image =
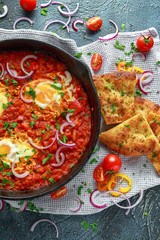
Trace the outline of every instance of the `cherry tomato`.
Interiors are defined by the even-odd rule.
[[[64,196],[67,192],[68,191],[66,187],[64,185],[62,188],[58,189],[58,190],[53,192],[53,193],[50,194],[52,199],[58,199]]]
[[[97,31],[99,28],[100,30],[100,28],[102,25],[102,19],[100,17],[96,16],[97,17],[93,17],[88,20],[87,19],[86,25],[89,29],[93,31]]]
[[[99,165],[94,169],[93,176],[95,180],[99,182],[103,182],[105,180],[104,169],[102,165],[103,164]]]
[[[140,36],[137,40],[137,47],[140,51],[144,52],[148,51],[153,47],[154,43],[154,41],[152,37],[148,35],[144,35]]]
[[[20,4],[23,9],[27,11],[31,11],[35,9],[36,7],[37,1],[35,0],[20,0]]]
[[[102,65],[102,56],[100,54],[96,53],[92,56],[91,63],[91,65],[92,69],[96,71],[99,70],[100,70],[100,69]]]
[[[120,170],[122,163],[120,158],[115,154],[109,154],[103,159],[103,163],[102,164],[105,171],[111,171],[118,172]]]

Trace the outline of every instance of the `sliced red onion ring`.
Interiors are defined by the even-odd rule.
[[[0,63],[1,70],[0,79],[2,79],[4,75],[4,71],[5,73],[3,65]]]
[[[45,26],[43,30],[43,31],[47,31],[46,30],[49,26],[50,25],[54,23],[60,23],[64,25],[66,25],[64,26],[68,29],[67,30],[69,34],[70,30],[67,24],[64,22],[60,20],[55,20],[51,21],[47,24]]]
[[[72,27],[74,31],[78,31],[78,28],[76,26],[77,23],[83,24],[84,22],[84,21],[80,19],[77,19],[73,21],[72,26]]]
[[[148,79],[146,79],[142,80],[142,84],[145,85],[150,83],[153,79],[154,78],[153,73],[152,71],[145,71],[138,77],[143,79],[144,77]]]
[[[34,72],[35,71],[31,71],[28,75],[24,76],[15,76],[12,71],[12,70],[9,69],[9,63],[6,64],[6,69],[9,75],[14,78],[19,80],[23,80],[28,78],[32,76]]]
[[[75,143],[69,144],[65,143],[60,140],[58,135],[58,131],[56,131],[56,138],[59,143],[64,146],[69,147],[73,147],[77,145]]]
[[[38,223],[39,224],[41,222],[50,222],[55,228],[57,233],[56,237],[58,238],[58,234],[59,236],[57,225],[52,221],[48,219],[42,219],[37,221],[31,226],[30,231],[33,232]]]
[[[21,88],[20,93],[20,97],[24,102],[28,103],[32,103],[34,101],[32,99],[28,99],[24,98],[23,93],[22,94],[24,87],[25,89],[26,84],[27,85],[29,84],[27,83]]]
[[[51,4],[52,0],[49,0],[49,2],[44,4],[41,4],[41,8],[47,7]]]
[[[22,20],[28,21],[32,26],[34,23],[30,18],[26,17],[21,17],[19,18],[15,21],[13,25],[13,29],[16,30],[16,24],[20,21],[24,21]]]
[[[146,85],[148,86],[142,86],[142,82],[144,81],[143,78],[145,75],[141,74],[139,78],[138,79],[137,84],[141,92],[147,95],[149,91],[150,93],[152,90],[151,86]],[[153,80],[153,78],[149,80],[146,80],[146,84],[151,81]]]
[[[19,209],[16,209],[16,212],[24,212],[27,208],[27,200],[24,200],[24,202]]]
[[[15,76],[13,77],[17,77],[17,75],[18,75],[16,70],[10,69],[10,72]]]
[[[65,134],[64,133],[63,131],[64,127],[70,126],[68,125],[72,126],[72,124],[68,122],[64,122],[60,127],[60,130],[61,134]]]
[[[7,73],[8,72],[4,70],[4,73],[2,77],[1,76],[1,80],[3,80],[5,76]]]
[[[45,147],[41,147],[36,145],[36,144],[33,143],[31,138],[28,138],[29,143],[35,148],[43,150],[48,148],[52,146],[54,143],[56,139],[56,137],[55,137],[52,143],[49,145]]]
[[[76,13],[79,7],[79,3],[77,3],[77,6],[75,10],[71,12],[64,12],[59,5],[58,9],[59,11],[62,15],[69,16],[70,16]]]
[[[142,201],[144,193],[144,191],[145,190],[141,189],[140,196],[136,203],[132,205],[125,207],[120,205],[113,200],[112,200],[116,206],[117,206],[123,209],[128,209],[129,210],[135,207]]]
[[[52,2],[52,4],[54,4],[63,5],[67,10],[69,14],[70,12],[70,10],[67,5],[66,5],[61,2]],[[69,17],[67,22],[66,25],[68,26],[71,20],[71,16],[67,16]],[[65,28],[65,27],[66,26],[62,27]]]
[[[81,209],[82,205],[82,203],[79,197],[74,197],[74,199],[78,201],[79,205],[78,208],[73,210],[73,209],[68,210],[71,212],[77,212]]]
[[[12,164],[12,171],[13,175],[17,177],[18,178],[23,178],[25,177],[30,173],[26,172],[22,174],[19,174],[15,172],[14,168],[15,164],[17,161],[17,159],[15,159]]]
[[[0,18],[2,18],[6,16],[8,12],[8,7],[9,6],[5,5],[1,8],[5,11],[1,14],[0,13]]]
[[[74,128],[75,124],[70,120],[70,116],[73,114],[71,113],[67,113],[66,118],[66,119]]]
[[[52,166],[57,167],[61,166],[61,164],[62,166],[65,160],[65,155],[62,153],[60,153],[61,159],[62,160],[57,163],[52,163]],[[58,158],[59,160],[59,157]],[[56,160],[57,160],[57,159],[56,158]]]
[[[0,211],[2,211],[4,207],[4,200],[2,199],[0,199]]]
[[[34,55],[28,55],[24,57],[21,62],[21,68],[23,72],[27,75],[31,74],[27,72],[26,72],[23,66],[24,62],[28,59],[30,58],[37,59],[38,57]]]
[[[133,54],[132,59],[134,60],[136,56],[140,55],[144,61],[146,59],[146,55],[145,57],[144,53],[140,52],[136,52],[138,53]]]
[[[60,152],[63,148],[64,148],[66,147],[62,146],[61,147],[60,146],[56,152],[55,156],[56,158],[56,162],[59,163],[61,162],[59,158],[59,156],[60,154],[62,158],[62,156]],[[64,155],[64,154],[63,153],[63,155]]]
[[[119,31],[117,24],[111,20],[109,21],[115,26],[116,30],[115,34],[111,37],[109,38],[107,38],[99,37],[98,40],[106,41],[114,39],[117,35],[118,35]]]
[[[106,204],[98,205],[94,203],[94,200],[97,196],[98,195],[102,193],[97,189],[93,191],[90,196],[90,202],[92,205],[93,206],[97,208],[105,208],[107,205]],[[128,202],[129,206],[131,206],[130,200],[129,199],[125,194],[120,192],[121,191],[114,190],[110,190],[112,191],[108,191],[103,193],[103,197],[105,197],[105,195],[112,192],[119,193],[125,197]],[[129,209],[126,213],[126,216],[129,212]]]

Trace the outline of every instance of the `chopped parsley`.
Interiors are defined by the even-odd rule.
[[[57,90],[62,90],[62,84],[58,83],[54,83],[54,84],[49,85]]]
[[[100,147],[98,147],[94,149],[93,152],[94,153],[100,150]]]
[[[2,106],[5,111],[7,109],[7,105],[3,103]]]
[[[74,55],[74,56],[78,58],[81,58],[82,54],[82,52],[80,52]]]
[[[95,163],[97,163],[99,161],[95,158],[93,158],[90,162],[90,164]]]
[[[152,157],[156,157],[157,156],[157,152],[153,152]]]
[[[130,125],[124,125],[125,127],[130,128]]]
[[[114,47],[120,50],[124,51],[125,47],[124,45],[119,44],[119,42],[120,41],[116,40],[116,45],[115,43]]]
[[[122,148],[122,143],[121,144],[120,142],[119,147]]]
[[[70,167],[71,168],[75,165],[73,164],[71,164]]]
[[[116,108],[115,103],[113,103],[112,112],[116,111]]]
[[[32,129],[33,127],[36,123],[37,122],[32,121],[31,120],[30,125]]]
[[[80,224],[87,230],[89,228],[89,224],[86,222],[84,221]]]
[[[64,96],[64,93],[62,92],[59,93],[63,99]]]
[[[56,124],[56,127],[59,131],[60,129],[60,127],[58,121]]]
[[[4,124],[4,128],[2,129],[7,130],[8,130],[8,133],[12,132],[11,131],[11,129],[9,127],[10,123],[9,122],[5,122]]]
[[[41,131],[43,135],[44,134],[45,134],[45,129]]]
[[[54,154],[48,154],[48,156],[42,160],[42,164],[44,165],[53,155]]]
[[[86,22],[88,19],[89,21],[89,17],[85,17]]]
[[[124,92],[122,90],[121,92],[121,96],[124,96]]]
[[[39,211],[36,207],[32,202],[28,201],[27,204],[27,208],[33,211],[35,210],[38,214],[39,212]]]
[[[11,172],[3,172],[3,174],[2,172],[3,176],[7,175],[10,176],[14,174]]]
[[[64,135],[62,137],[62,142],[66,143],[67,140],[68,142],[68,137]]]
[[[81,171],[84,173],[85,172],[84,167]]]
[[[34,114],[32,114],[32,117],[36,120],[40,119]]]
[[[89,188],[87,189],[88,193],[90,193],[91,195],[92,191],[90,188]]]
[[[81,191],[83,187],[84,186],[80,186],[78,189],[77,193],[79,194],[77,195],[81,195]]]
[[[122,24],[121,27],[124,31],[125,29],[125,24]]]
[[[14,183],[12,181],[8,180],[5,178],[3,180],[1,178],[0,180],[2,180],[1,184],[3,186],[7,184],[5,183],[10,183],[13,189],[14,185]]]
[[[45,176],[41,179],[46,180],[47,180],[47,178]]]
[[[18,124],[17,122],[13,122],[12,124],[11,122],[12,126],[10,127],[15,128],[16,128]]]
[[[52,178],[47,179],[52,183],[54,183],[54,179]]]
[[[2,162],[3,166],[8,169],[9,167],[10,169],[10,165],[3,161]]]
[[[11,81],[15,87],[16,85],[17,87],[18,83],[16,80],[12,79],[11,80]]]
[[[9,97],[10,95],[10,93],[8,93],[4,96]]]
[[[50,125],[47,125],[46,128],[48,132],[50,128]]]
[[[146,164],[143,164],[143,167],[147,167]]]
[[[146,212],[143,214],[146,216],[148,216],[148,213]]]
[[[93,53],[89,52],[88,51],[87,55],[91,55]]]
[[[41,12],[41,15],[46,16],[47,16],[48,9],[47,8],[43,8]]]
[[[97,224],[98,223],[94,223],[89,225],[96,231],[98,230],[97,226],[96,228]]]
[[[156,65],[159,65],[160,63],[160,61],[158,61],[157,60]]]
[[[134,95],[136,97],[142,96],[142,92],[138,89],[137,89]]]
[[[34,101],[36,97],[36,93],[33,89],[33,88],[30,87],[30,90],[25,92],[24,95],[25,95],[29,94],[27,95],[32,96],[32,98]]]

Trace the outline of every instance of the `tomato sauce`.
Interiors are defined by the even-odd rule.
[[[15,165],[15,170],[18,174],[22,174],[28,172],[27,176],[22,178],[16,177],[12,172],[12,162],[10,162],[10,167],[6,167],[5,160],[6,156],[2,156],[0,151],[0,188],[11,191],[18,191],[36,189],[55,182],[68,173],[82,155],[90,139],[91,127],[91,112],[87,96],[79,82],[73,75],[69,73],[65,65],[50,56],[44,55],[38,52],[20,51],[15,51],[0,54],[0,61],[5,71],[4,75],[1,79],[0,92],[3,87],[5,90],[8,104],[2,104],[3,110],[0,116],[0,142],[5,139],[15,140],[19,142],[27,143],[32,148],[33,156],[21,156]],[[9,69],[18,76],[25,76],[21,64],[22,59],[29,55],[34,55],[38,59],[29,58],[24,62],[23,66],[26,72],[34,71],[33,75],[29,78],[20,80],[15,77],[11,77],[7,70],[6,64],[8,63]],[[64,163],[58,167],[51,165],[57,163],[56,153],[59,148],[64,145],[60,143],[72,144],[75,143],[75,147],[69,147],[65,146],[58,155],[60,162],[63,154],[65,158]],[[66,115],[71,113],[69,117],[75,126],[68,124],[63,129],[63,134],[60,130],[63,123],[67,122]],[[50,86],[54,85],[59,86],[58,90],[54,89],[54,102],[50,101]],[[39,149],[30,145],[29,137],[36,146],[44,147],[48,146],[54,141],[51,147],[44,149]],[[26,83],[26,86],[22,92],[23,97],[29,100],[33,99],[31,103],[23,101],[20,95],[21,89]],[[44,94],[43,104],[39,104],[34,98],[38,96],[42,98]],[[48,88],[46,92],[39,90],[40,86]],[[55,138],[58,131],[59,140]],[[70,81],[68,81],[67,75],[70,76]],[[47,106],[43,107],[44,101]],[[44,84],[49,81],[48,85]]]

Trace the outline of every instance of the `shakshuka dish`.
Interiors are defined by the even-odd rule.
[[[65,65],[50,56],[44,55],[39,52],[19,51],[8,52],[0,53],[0,189],[12,191],[19,191],[35,189],[53,183],[69,172],[79,159],[83,153],[90,139],[91,125],[91,113],[87,95],[77,79],[68,71]]]

